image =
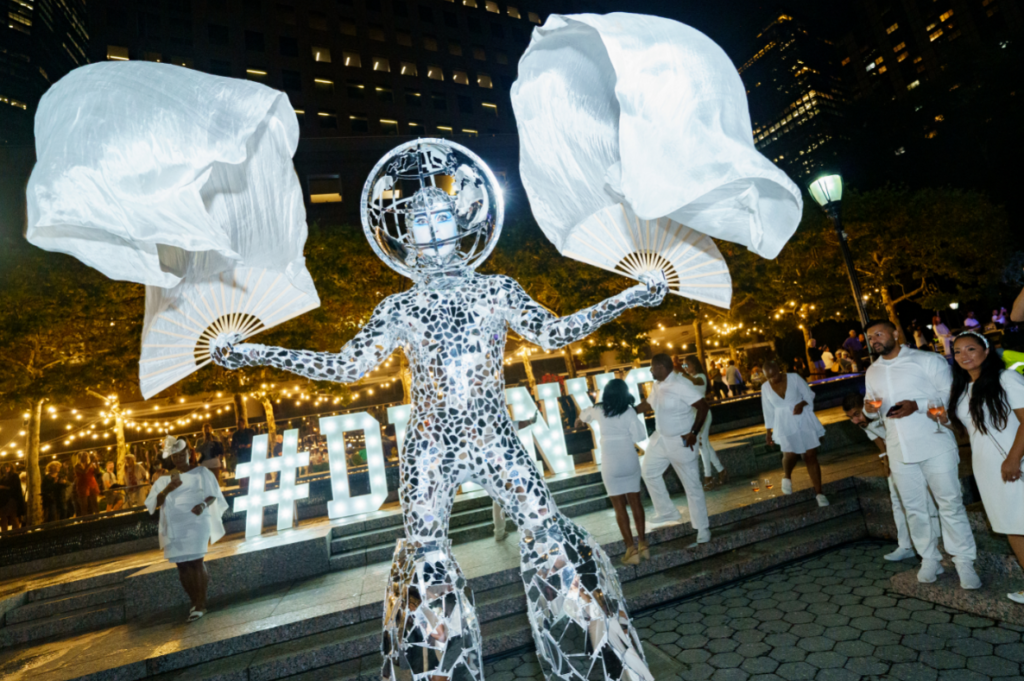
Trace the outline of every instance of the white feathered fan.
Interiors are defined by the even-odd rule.
[[[754,147],[744,87],[732,62],[714,42],[694,29],[669,19],[625,13],[552,16],[537,29],[519,64],[519,75],[511,95],[519,131],[521,176],[536,220],[562,254],[633,278],[650,269],[665,269],[673,292],[726,308],[731,300],[731,283],[725,262],[709,236],[742,244],[767,259],[776,257],[799,223],[803,206],[799,189]]]
[[[175,66],[143,62],[111,62],[78,68],[53,86],[42,99],[36,118],[37,162],[28,186],[28,240],[41,248],[71,254],[112,278],[147,284],[140,368],[141,393],[148,398],[209,363],[209,342],[221,333],[238,333],[244,339],[319,306],[319,299],[302,255],[307,232],[301,191],[291,160],[298,142],[298,123],[286,95],[256,83],[208,75]]]

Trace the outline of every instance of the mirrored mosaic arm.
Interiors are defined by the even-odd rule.
[[[644,275],[641,283],[603,301],[566,317],[559,318],[529,297],[519,284],[510,278],[506,280],[509,288],[508,322],[512,329],[529,341],[548,351],[558,349],[583,339],[630,308],[642,306],[655,307],[661,303],[668,291],[668,284],[663,272],[658,271]]]
[[[211,354],[216,364],[228,369],[236,369],[253,366],[272,366],[314,380],[350,383],[357,381],[391,355],[399,343],[396,332],[400,328],[393,303],[386,299],[377,307],[368,323],[337,353],[298,350],[248,343],[233,344],[230,337],[219,338],[214,342]]]

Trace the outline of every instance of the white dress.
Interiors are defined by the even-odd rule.
[[[993,530],[1000,534],[1024,535],[1024,480],[1008,483],[1003,481],[1001,471],[1005,455],[1012,447],[1020,422],[1012,410],[1024,408],[1024,377],[1014,371],[1004,370],[1000,378],[1011,410],[1008,416],[1006,427],[1000,431],[995,431],[987,407],[985,421],[989,434],[983,434],[976,429],[969,413],[969,402],[973,385],[969,385],[957,406],[957,415],[969,432],[972,454],[972,465],[975,478],[985,509]]]
[[[647,439],[647,433],[631,406],[624,413],[611,417],[606,416],[600,404],[584,409],[579,418],[587,424],[596,420],[600,428],[600,444],[602,457],[601,472],[604,485],[609,496],[615,496],[640,492],[641,470],[639,457],[634,445]]]
[[[766,382],[761,389],[762,405],[766,427],[772,430],[773,440],[778,443],[784,453],[803,454],[809,450],[817,448],[825,433],[825,429],[814,413],[813,407],[815,395],[803,378],[794,373],[788,373],[786,394],[784,399],[780,397],[770,383]],[[793,414],[794,407],[802,401],[808,402],[799,416]]]
[[[206,467],[198,466],[180,475],[182,485],[168,494],[160,510],[159,529],[160,546],[168,561],[176,563],[196,560],[206,555],[209,543],[217,542],[225,533],[221,517],[228,507],[215,477]],[[172,476],[164,475],[154,482],[145,503],[150,513],[156,512],[157,497],[171,482]],[[216,500],[198,516],[191,512],[193,508],[211,496]]]

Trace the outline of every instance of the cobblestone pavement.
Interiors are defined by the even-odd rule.
[[[892,545],[864,541],[655,610],[638,614],[635,621],[653,670],[655,658],[675,658],[675,672],[655,674],[657,681],[699,680],[726,681],[854,681],[861,679],[884,681],[970,681],[1024,679],[1024,627],[1000,623],[897,594],[888,588],[891,574],[913,568],[913,561],[894,564],[881,559]],[[535,655],[529,653],[502,659],[486,665],[487,681],[543,680]]]

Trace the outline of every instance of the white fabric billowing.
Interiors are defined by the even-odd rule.
[[[139,381],[147,398],[204,365],[207,341],[228,320],[249,325],[244,336],[275,325],[320,305],[302,254],[307,232],[301,189],[291,159],[299,141],[298,124],[287,95],[257,83],[214,76],[171,65],[147,62],[107,62],[77,68],[54,85],[43,97],[36,118],[37,162],[28,185],[28,240],[41,248],[70,254],[109,277],[148,285]]]
[[[972,456],[972,468],[992,530],[1001,534],[1024,535],[1024,481],[1004,482],[1001,471],[1006,456],[1011,450],[1021,423],[1012,410],[1024,408],[1024,377],[1014,371],[1004,369],[1000,378],[1010,409],[1006,425],[1001,431],[995,427],[990,410],[985,406],[985,422],[989,434],[984,434],[977,430],[969,411],[973,384],[969,384],[959,403],[955,406],[957,415],[969,433]]]
[[[209,543],[214,543],[225,535],[221,516],[229,509],[215,477],[207,468],[197,466],[180,475],[182,485],[167,495],[164,504],[160,509],[159,530],[159,540],[167,561],[176,562],[194,559],[206,555]],[[171,475],[164,475],[154,483],[145,501],[146,508],[151,514],[157,511],[157,497],[172,481]],[[193,508],[212,496],[215,501],[198,516],[191,512]]]
[[[772,431],[773,440],[779,445],[783,453],[802,454],[818,447],[825,434],[825,429],[814,412],[814,394],[803,378],[794,373],[788,373],[786,394],[781,398],[768,382],[761,387],[762,406],[766,428]],[[793,410],[801,402],[807,402],[800,415],[794,415]]]
[[[712,237],[739,243],[766,258],[775,258],[798,226],[802,210],[801,192],[788,177],[755,149],[744,87],[733,63],[714,42],[693,28],[668,19],[625,13],[602,15],[551,15],[543,26],[535,29],[530,45],[519,62],[519,76],[510,93],[520,135],[521,175],[536,219],[550,240],[563,252],[579,224],[606,207],[624,203],[643,219],[669,218]]]
[[[614,496],[640,492],[641,469],[639,457],[634,445],[647,439],[646,429],[636,417],[636,412],[631,408],[616,416],[608,417],[600,405],[585,408],[578,417],[585,423],[598,422],[600,433],[600,445],[602,458],[601,467],[602,480],[609,496]]]

